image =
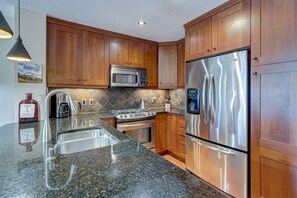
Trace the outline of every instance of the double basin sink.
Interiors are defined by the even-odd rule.
[[[119,140],[103,128],[94,128],[92,129],[87,129],[76,131],[70,131],[64,132],[57,134],[57,142],[53,149],[52,149],[55,153],[60,154],[69,154],[99,148],[113,145],[119,142]]]

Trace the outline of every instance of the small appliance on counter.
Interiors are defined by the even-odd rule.
[[[37,101],[35,101],[32,97],[33,94],[31,93],[26,93],[26,99],[21,101],[19,104],[19,121],[20,123],[31,122],[37,122],[38,120],[38,105]]]
[[[69,103],[69,99],[67,95],[63,93],[59,93],[61,94],[54,94],[50,99],[50,117],[56,118],[60,118],[67,117],[70,115]]]
[[[171,105],[171,100],[169,95],[167,95],[165,101],[165,111],[170,111]]]
[[[147,100],[143,99],[141,99],[140,104],[140,109],[146,110],[147,108]]]

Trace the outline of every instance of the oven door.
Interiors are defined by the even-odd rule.
[[[144,120],[146,121],[142,121],[123,123],[118,123],[117,125],[117,129],[133,139],[141,143],[148,148],[152,149],[155,148],[155,120]]]
[[[113,69],[111,70],[110,85],[112,87],[138,87],[139,83],[139,73],[135,71],[119,70],[121,69],[113,70]]]

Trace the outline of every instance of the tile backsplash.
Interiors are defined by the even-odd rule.
[[[174,90],[169,90],[169,92],[171,100],[171,107],[174,108],[179,108],[184,109],[185,107],[185,89],[178,89]]]
[[[63,89],[69,92],[76,101],[82,102],[82,99],[86,99],[87,105],[82,105],[81,113],[89,112],[108,111],[114,109],[121,109],[138,108],[142,98],[147,100],[147,108],[164,107],[165,103],[166,96],[170,94],[172,108],[184,108],[185,104],[184,95],[184,89],[170,90],[143,89],[131,88],[120,88],[98,89],[67,89],[69,88]],[[93,99],[93,106],[89,105],[89,99]],[[156,97],[156,101],[153,104],[152,99]]]

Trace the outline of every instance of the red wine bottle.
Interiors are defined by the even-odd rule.
[[[38,105],[37,101],[33,100],[32,97],[32,93],[26,93],[26,99],[21,101],[19,104],[19,121],[20,123],[29,122],[34,122],[38,121]]]

